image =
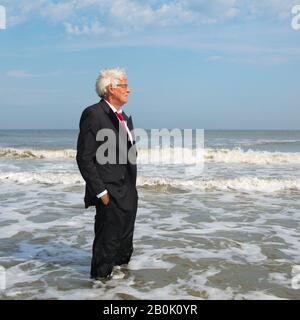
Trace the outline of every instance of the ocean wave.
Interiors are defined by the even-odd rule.
[[[273,152],[265,151],[258,151],[248,150],[246,151],[239,148],[233,149],[221,149],[205,148],[203,154],[203,160],[208,163],[212,162],[217,163],[242,164],[261,165],[265,165],[269,164],[274,165],[300,165],[300,152],[296,153]],[[153,149],[138,149],[138,162],[141,163],[165,164],[169,163],[172,156],[172,148],[165,148],[161,150],[155,148]],[[199,163],[199,159],[196,157],[201,157],[201,153],[197,154],[196,150],[184,149],[184,151],[188,151],[185,155],[184,152],[180,153],[178,149],[174,148],[181,158],[174,163],[192,164]],[[179,161],[183,158],[185,161],[181,162]]]
[[[274,165],[279,164],[291,164],[300,165],[300,152],[294,153],[275,152],[263,151],[257,151],[249,150],[245,151],[239,148],[234,149],[205,149],[205,161],[210,162],[236,163],[258,164],[259,165],[270,164]]]
[[[80,175],[76,173],[58,173],[39,171],[41,172],[9,172],[5,173],[1,172],[0,175],[0,182],[12,182],[20,184],[29,184],[38,183],[43,184],[60,185],[58,184],[69,185],[84,184],[84,181]]]
[[[0,151],[0,158],[26,159],[47,159],[68,158],[75,158],[76,154],[76,150],[72,149],[53,150],[31,149],[27,150],[10,148],[1,148]]]
[[[196,189],[204,191],[206,190],[241,191],[251,191],[268,192],[266,193],[287,190],[300,190],[300,179],[260,179],[256,177],[244,176],[239,178],[229,179],[217,179],[219,178],[208,180],[185,180],[168,178],[142,177],[138,177],[138,185],[142,187],[172,187],[181,189],[194,190]]]
[[[268,144],[273,145],[278,145],[295,144],[300,144],[300,140],[260,140],[253,142],[254,141],[250,141],[249,144],[254,145],[264,145]]]
[[[138,187],[154,189],[161,188],[175,188],[189,191],[193,190],[210,191],[216,190],[229,191],[244,191],[253,192],[255,191],[267,193],[288,190],[300,190],[300,178],[296,179],[285,179],[261,178],[246,176],[230,179],[224,179],[216,178],[208,180],[202,179],[180,179],[164,177],[157,177],[139,176],[137,180],[137,185]],[[84,181],[80,175],[75,173],[64,173],[42,172],[10,172],[6,173],[0,173],[0,182],[24,184],[37,184],[64,185],[84,185]]]
[[[233,149],[218,149],[206,148],[203,153],[204,157],[204,162],[229,163],[241,163],[257,165],[264,165],[266,164],[279,165],[283,164],[300,165],[300,152],[290,153],[280,152],[258,151],[248,150],[246,151],[239,148]],[[155,148],[150,149],[142,148],[138,150],[138,163],[143,164],[168,164],[172,163],[173,155],[175,155],[175,159],[174,163],[199,163],[195,157],[199,157],[200,153],[197,154],[195,150],[188,149],[168,148],[159,149]],[[76,150],[72,149],[52,150],[35,150],[33,149],[25,150],[9,148],[2,148],[0,151],[0,158],[27,159],[75,159],[76,155]],[[182,157],[176,157],[176,155],[182,155]],[[186,160],[181,162],[181,159]],[[184,152],[188,152],[185,155]]]

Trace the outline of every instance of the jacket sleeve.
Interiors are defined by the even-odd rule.
[[[81,174],[86,183],[87,187],[93,196],[98,195],[106,189],[103,181],[100,177],[97,170],[96,165],[96,153],[98,146],[96,139],[97,131],[100,129],[95,117],[94,117],[92,112],[88,109],[83,111],[80,121],[80,130],[78,138],[77,147],[77,151],[76,160]]]

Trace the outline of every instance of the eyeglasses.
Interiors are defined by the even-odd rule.
[[[117,86],[123,88],[127,89],[128,88],[128,84],[117,84]]]

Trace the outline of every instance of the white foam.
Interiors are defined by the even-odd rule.
[[[158,177],[153,177],[139,176],[137,180],[137,185],[141,187],[171,187],[189,190],[195,190],[195,189],[203,191],[210,190],[234,191],[263,192],[269,193],[286,190],[300,190],[300,178],[288,179],[282,179],[268,178],[266,179],[249,176],[244,176],[232,179],[223,179],[217,178],[208,180],[200,179],[187,179],[189,180]],[[37,183],[55,185],[83,185],[84,181],[80,174],[68,172],[64,173],[60,172],[42,171],[38,171],[26,172],[0,172],[0,181],[3,182],[23,184],[32,184]]]
[[[72,149],[53,150],[31,149],[25,149],[5,148],[1,148],[0,151],[0,158],[5,158],[26,159],[46,159],[67,158],[75,158],[76,154],[76,150]]]
[[[224,149],[226,148],[216,149],[208,148],[195,150],[184,148],[161,148],[163,149],[154,148],[150,149],[146,148],[138,149],[138,163],[145,164],[143,163],[160,164],[168,164],[172,158],[173,153],[179,155],[179,161],[176,157],[172,163],[178,163],[189,164],[202,163],[198,161],[210,162],[227,163],[262,165],[269,164],[276,165],[282,165],[287,164],[300,165],[300,152],[292,153],[261,151],[254,151],[250,149],[246,151],[239,148],[231,149]]]
[[[205,149],[205,161],[210,162],[238,163],[257,164],[257,165],[272,164],[274,165],[279,164],[291,164],[300,165],[300,152],[294,153],[273,152],[263,151],[255,151],[251,150],[245,151],[239,148],[235,149]]]
[[[82,178],[79,174],[67,172],[67,173],[56,172],[42,171],[38,171],[30,172],[27,171],[23,172],[5,172],[7,173],[1,172],[0,175],[0,182],[11,182],[23,184],[30,184],[35,183],[50,184],[54,185],[58,184],[69,185],[79,184],[83,184],[84,182]]]
[[[243,299],[252,300],[286,300],[286,299],[275,296],[266,292],[268,290],[263,290],[261,291],[253,291],[241,294],[237,294],[235,298],[235,299],[240,300],[245,300]]]
[[[158,177],[159,178],[151,177],[138,177],[138,186],[161,187],[165,186],[181,188],[189,190],[194,190],[195,188],[202,191],[207,190],[241,191],[246,191],[253,192],[257,191],[270,193],[285,190],[300,190],[300,179],[271,179],[273,178],[265,179],[248,176],[242,176],[242,177],[231,179],[219,179],[217,178],[209,180],[201,180],[197,179],[191,180],[185,180],[168,178]]]
[[[234,296],[234,291],[228,286],[225,290],[209,286],[207,283],[210,277],[214,276],[220,273],[220,271],[213,267],[212,267],[207,270],[203,270],[202,272],[197,272],[193,274],[191,278],[187,281],[179,278],[178,283],[181,287],[187,287],[187,286],[197,292],[197,299],[208,299],[219,300],[232,299]]]
[[[134,256],[129,265],[129,269],[132,270],[153,269],[166,269],[168,270],[175,266],[174,264],[161,260],[159,256],[155,257],[160,253],[155,250],[154,254],[149,254],[149,252],[140,254],[137,260]]]
[[[173,154],[175,155],[174,163],[177,163],[176,154],[184,155],[183,159],[183,163],[198,163],[197,158],[204,150],[204,161],[207,162],[234,163],[243,163],[256,165],[269,164],[289,164],[300,165],[300,152],[280,152],[258,151],[249,150],[245,151],[239,148],[233,149],[213,149],[209,148],[201,150],[193,150],[186,148],[165,148],[160,149],[156,148],[138,148],[138,163],[149,163],[149,155],[151,155],[151,159],[150,163],[154,164],[158,163],[163,164],[169,164]],[[55,159],[59,158],[74,159],[76,156],[76,150],[72,149],[52,150],[30,149],[0,148],[0,158],[31,159]]]
[[[291,286],[291,275],[289,275],[285,273],[280,273],[272,272],[274,273],[269,273],[269,277],[268,278],[269,282],[277,284],[283,287],[285,287],[289,289]]]

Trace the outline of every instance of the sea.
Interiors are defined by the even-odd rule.
[[[84,209],[84,182],[75,163],[78,130],[0,130],[0,299],[97,299],[101,300],[160,299],[219,299],[223,300],[300,299],[300,131],[204,130],[204,165],[171,164],[162,157],[161,161],[149,163],[138,161],[138,174],[137,185],[139,196],[139,203],[134,236],[134,253],[128,266],[122,266],[118,276],[102,281],[96,281],[89,278],[95,208]],[[151,147],[141,140],[138,144],[138,159],[144,159]]]

